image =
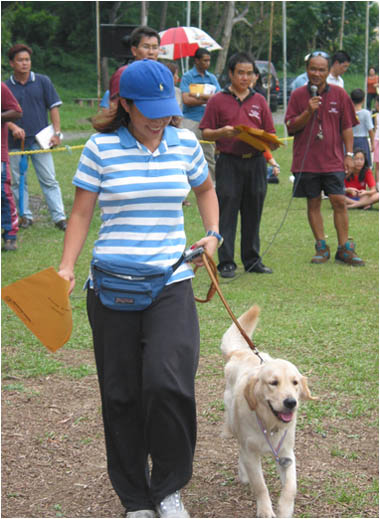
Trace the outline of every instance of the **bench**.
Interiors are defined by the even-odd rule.
[[[85,104],[92,107],[95,106],[97,106],[99,101],[98,98],[77,98],[73,100],[75,103],[81,105],[79,106],[83,106]]]

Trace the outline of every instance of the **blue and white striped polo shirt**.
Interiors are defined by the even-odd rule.
[[[180,257],[186,246],[182,205],[191,188],[199,186],[207,179],[208,169],[201,147],[194,134],[188,130],[167,126],[159,146],[153,153],[134,138],[125,127],[120,127],[115,133],[98,133],[91,136],[84,149],[73,181],[74,185],[85,190],[100,193],[98,198],[102,222],[98,238],[94,245],[93,254],[100,259],[121,263],[125,260],[163,266],[173,265]],[[170,278],[168,284],[193,277],[193,273],[190,265],[182,264]]]

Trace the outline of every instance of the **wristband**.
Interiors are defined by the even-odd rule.
[[[347,152],[346,151],[345,156],[348,156],[352,158],[354,157],[354,153],[352,152]]]
[[[212,236],[217,238],[218,242],[218,247],[219,247],[223,244],[224,238],[219,234],[215,231],[211,230],[208,230],[206,234],[207,237]]]

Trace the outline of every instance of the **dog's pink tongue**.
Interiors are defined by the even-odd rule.
[[[293,414],[294,413],[279,413],[280,418],[285,422],[290,422],[292,420]]]

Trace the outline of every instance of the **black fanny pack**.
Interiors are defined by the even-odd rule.
[[[113,263],[95,258],[91,261],[91,269],[94,287],[95,292],[100,299],[103,305],[113,310],[126,311],[136,311],[143,310],[152,304],[162,290],[173,273],[181,264],[185,258],[183,254],[178,261],[173,265],[168,267],[162,267],[133,262],[120,264]]]

